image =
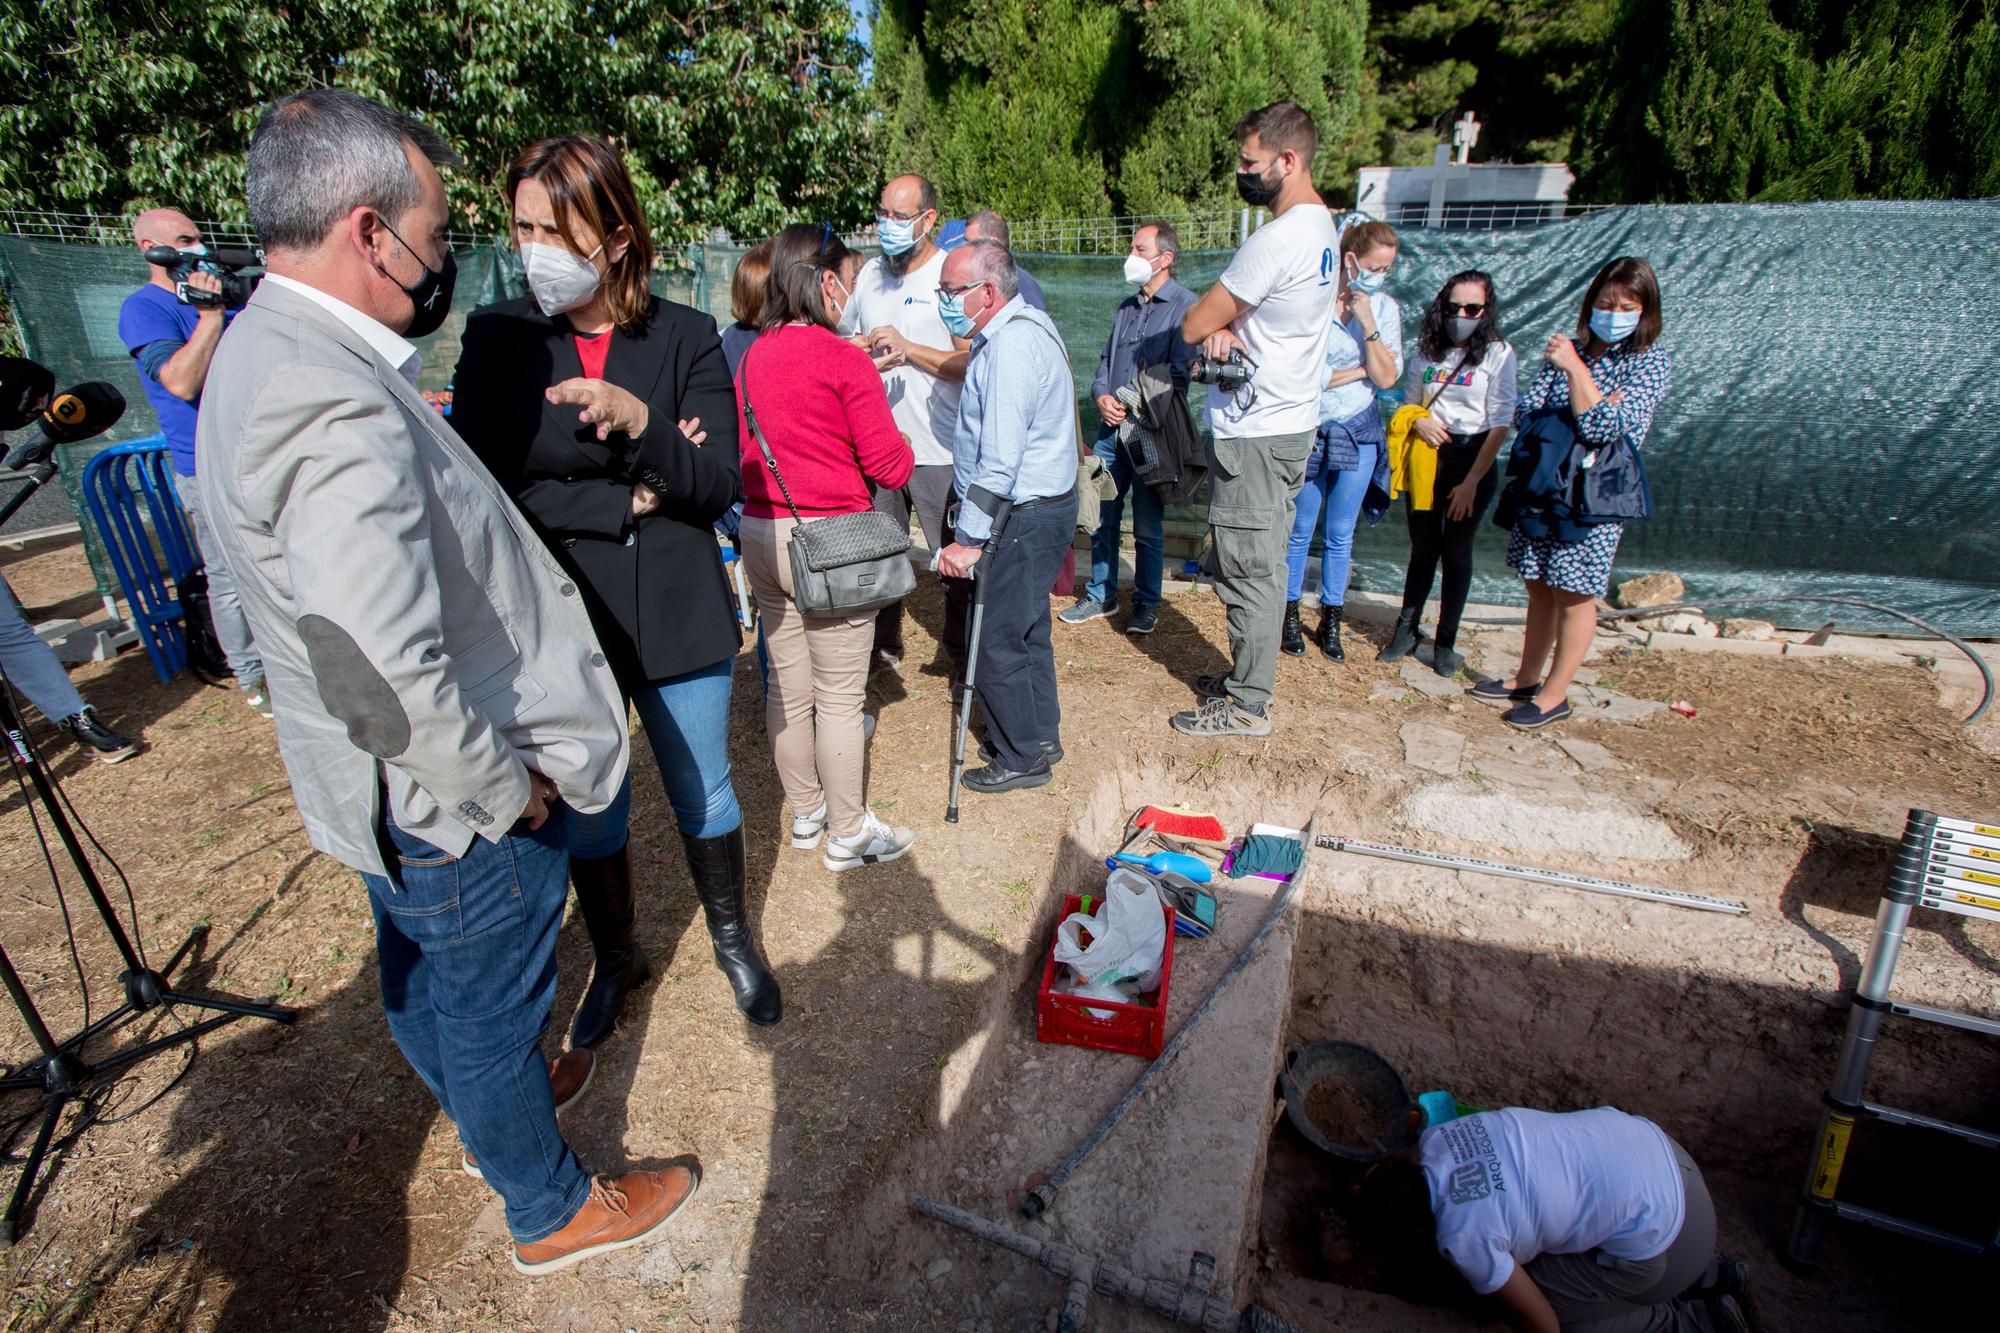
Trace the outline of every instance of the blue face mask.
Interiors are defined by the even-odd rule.
[[[893,255],[907,252],[916,245],[916,219],[901,219],[878,214],[877,219],[878,238],[884,252]]]
[[[1380,271],[1373,271],[1357,266],[1357,270],[1348,278],[1348,284],[1351,290],[1370,296],[1380,293],[1385,287],[1388,275],[1386,270]]]
[[[974,319],[964,311],[964,292],[950,295],[940,292],[937,302],[939,315],[948,332],[955,337],[963,338],[971,336],[974,330]]]
[[[1641,319],[1641,312],[1608,310],[1593,308],[1588,323],[1591,331],[1598,339],[1608,344],[1618,344],[1633,334]]]

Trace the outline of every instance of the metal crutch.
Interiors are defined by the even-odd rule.
[[[945,822],[957,824],[959,816],[959,794],[964,765],[987,586],[987,581],[976,564],[973,571],[974,589],[968,639],[965,677],[954,741],[952,771]],[[987,555],[995,555],[1003,529],[1011,513],[1013,501],[1004,499],[997,504],[986,544]]]

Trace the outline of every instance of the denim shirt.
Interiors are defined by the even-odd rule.
[[[1108,395],[1132,381],[1144,369],[1170,363],[1174,385],[1185,390],[1189,383],[1189,368],[1199,349],[1181,338],[1180,329],[1187,312],[1197,299],[1194,293],[1170,277],[1151,298],[1137,291],[1120,303],[1091,387],[1092,399]]]
[[[962,500],[976,489],[1017,504],[1069,494],[1076,485],[1078,460],[1075,386],[1059,334],[1047,314],[1031,308],[1016,294],[972,340],[954,449],[954,490]],[[961,504],[955,533],[960,544],[979,545],[991,534],[991,518],[973,503]]]

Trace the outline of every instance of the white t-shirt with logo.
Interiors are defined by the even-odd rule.
[[[894,327],[912,343],[949,352],[955,346],[937,311],[937,296],[946,254],[941,248],[927,262],[898,279],[888,272],[880,257],[870,259],[860,271],[839,330],[845,336],[885,326]],[[962,382],[938,378],[908,364],[885,373],[883,379],[895,423],[909,438],[917,465],[950,465],[953,461],[952,445],[957,429]]]
[[[1545,1254],[1577,1254],[1599,1249],[1616,1258],[1640,1261],[1663,1255],[1679,1234],[1686,1214],[1682,1172],[1666,1134],[1653,1123],[1608,1107],[1562,1114],[1520,1108],[1483,1112],[1427,1129],[1418,1146],[1436,1220],[1438,1247],[1480,1295],[1491,1294],[1506,1282],[1515,1268]]]
[[[1322,371],[1338,282],[1338,236],[1332,214],[1323,204],[1297,204],[1255,231],[1237,252],[1219,280],[1229,292],[1254,308],[1230,325],[1257,368],[1252,382],[1257,390],[1247,410],[1241,405],[1249,391],[1227,397],[1209,388],[1211,431],[1220,438],[1243,438],[1314,432],[1318,424]]]
[[[1511,344],[1501,341],[1489,344],[1477,365],[1464,366],[1461,347],[1448,349],[1442,361],[1433,361],[1420,353],[1411,364],[1405,385],[1405,403],[1425,406],[1453,435],[1482,434],[1496,427],[1512,427],[1517,399],[1517,355]],[[1440,390],[1439,379],[1449,376],[1449,383]]]

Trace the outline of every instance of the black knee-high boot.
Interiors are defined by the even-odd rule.
[[[750,929],[744,901],[744,836],[741,827],[721,836],[700,838],[683,836],[690,874],[705,913],[716,962],[731,984],[737,1005],[749,1020],[760,1025],[777,1024],[782,1012],[780,986],[768,967]]]
[[[570,858],[570,872],[577,900],[594,952],[593,974],[573,1020],[569,1042],[573,1048],[593,1048],[614,1032],[629,992],[645,984],[652,976],[649,962],[633,936],[635,919],[628,848],[622,848],[611,857],[594,859]]]

